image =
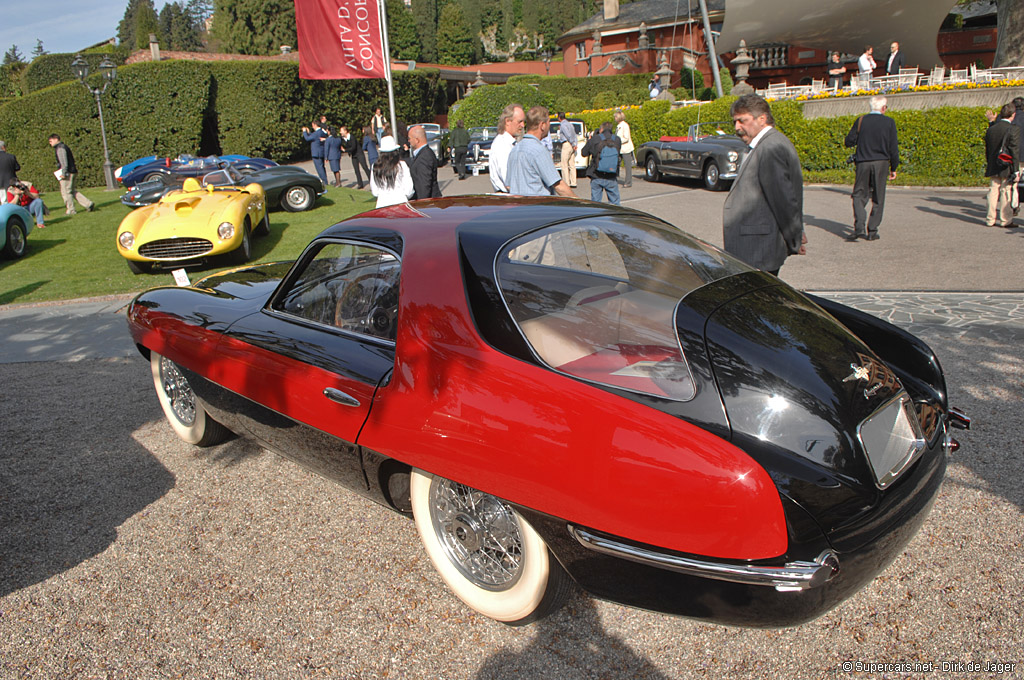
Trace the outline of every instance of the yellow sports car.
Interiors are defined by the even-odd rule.
[[[211,257],[227,253],[234,263],[243,264],[251,258],[251,237],[269,234],[269,222],[264,190],[259,184],[250,184],[242,188],[231,186],[217,186],[212,177],[206,176],[202,185],[194,178],[186,179],[181,190],[172,191],[164,195],[157,203],[134,210],[121,223],[116,238],[118,251],[126,259],[131,272],[138,274],[155,268],[168,269],[202,265]]]

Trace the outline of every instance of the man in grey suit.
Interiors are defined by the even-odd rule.
[[[758,95],[749,94],[741,97],[732,104],[731,113],[737,135],[751,147],[743,161],[725,202],[723,218],[724,247],[726,251],[754,267],[777,275],[787,256],[806,252],[803,222],[803,191],[801,166],[796,150],[788,138],[773,127],[774,121],[768,103]]]

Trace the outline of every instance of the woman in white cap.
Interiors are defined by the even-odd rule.
[[[401,158],[401,151],[393,136],[389,135],[382,137],[379,148],[379,155],[370,172],[370,188],[373,195],[377,197],[376,207],[378,208],[407,202],[414,192],[414,187],[409,168]]]

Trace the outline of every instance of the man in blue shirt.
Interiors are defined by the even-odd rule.
[[[525,122],[526,132],[523,137],[513,148],[508,161],[507,179],[510,189],[510,194],[529,196],[548,196],[554,194],[566,197],[575,197],[574,193],[565,182],[554,165],[550,151],[539,141],[548,135],[550,127],[550,116],[547,108],[542,106],[534,106],[527,112]]]

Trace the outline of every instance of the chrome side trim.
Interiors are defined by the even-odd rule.
[[[812,562],[797,561],[776,567],[731,564],[701,560],[663,553],[623,543],[599,536],[569,524],[568,531],[581,545],[596,552],[684,574],[744,584],[773,587],[780,592],[797,591],[820,587],[833,578],[839,571],[839,557],[832,551],[825,551]]]

